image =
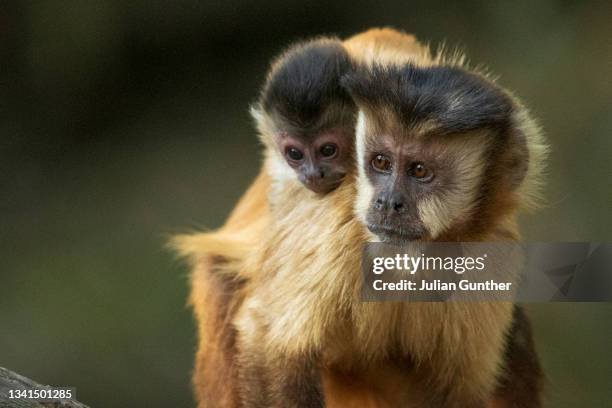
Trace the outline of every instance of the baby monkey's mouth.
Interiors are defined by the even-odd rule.
[[[336,189],[341,185],[345,178],[345,174],[340,174],[336,176],[320,179],[307,179],[302,182],[308,189],[318,194],[326,194]]]

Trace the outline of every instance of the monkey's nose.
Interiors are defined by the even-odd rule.
[[[314,170],[305,174],[305,179],[306,183],[310,185],[313,184],[317,184],[321,182],[325,177],[326,175],[324,170]]]
[[[395,197],[391,198],[389,207],[393,209],[395,212],[400,213],[404,212],[406,206],[403,199],[399,197]]]
[[[386,211],[391,210],[397,213],[403,213],[407,207],[404,199],[400,196],[394,196],[388,197],[384,196],[380,196],[375,200],[374,205],[375,209],[381,211]]]
[[[402,212],[404,208],[404,203],[402,202],[392,202],[391,205],[394,210],[394,211],[398,212]]]

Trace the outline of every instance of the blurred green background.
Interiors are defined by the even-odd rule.
[[[242,2],[78,0],[56,1],[1,1],[0,7],[0,365],[45,383],[76,386],[79,400],[98,407],[186,407],[193,404],[190,382],[196,331],[186,301],[188,291],[187,268],[163,247],[168,235],[179,231],[218,226],[259,169],[259,148],[247,110],[256,97],[271,58],[292,41],[319,34],[347,36],[373,26],[389,25],[415,33],[424,41],[463,46],[474,63],[483,63],[500,76],[500,82],[520,95],[540,118],[552,147],[546,195],[548,207],[522,219],[527,240],[610,240],[612,210],[612,2],[581,1],[445,2],[438,0],[364,2],[360,0]],[[538,347],[549,377],[547,396],[550,407],[604,407],[612,402],[612,306],[608,304],[530,304]]]

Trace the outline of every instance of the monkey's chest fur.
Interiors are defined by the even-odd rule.
[[[460,392],[483,398],[493,390],[503,355],[506,334],[512,315],[512,303],[431,303],[361,302],[361,252],[368,235],[353,214],[354,184],[347,182],[323,200],[303,199],[289,187],[278,202],[284,205],[277,213],[285,215],[275,223],[271,237],[257,253],[263,255],[247,261],[247,268],[262,271],[234,322],[246,344],[257,344],[266,355],[279,356],[288,360],[311,359],[322,369],[324,386],[335,390],[334,395],[340,395],[347,384],[358,383],[369,384],[374,395],[396,385],[417,384],[424,381],[442,389],[449,398]],[[401,399],[403,392],[392,394]],[[383,384],[379,378],[388,378]],[[419,393],[411,392],[413,398]]]

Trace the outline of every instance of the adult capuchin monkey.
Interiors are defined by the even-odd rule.
[[[435,359],[468,360],[474,355],[442,356],[432,347],[412,350],[410,343],[400,345],[411,350],[397,350],[388,343],[399,334],[390,332],[390,326],[398,325],[394,332],[418,327],[423,332],[411,331],[414,345],[431,335],[437,344],[446,333],[449,337],[448,351],[453,350],[451,339],[456,339],[461,330],[473,329],[469,321],[459,328],[433,321],[432,328],[426,328],[425,315],[435,320],[436,315],[468,317],[483,310],[466,308],[459,311],[447,306],[408,305],[392,310],[386,304],[372,310],[357,304],[354,273],[344,278],[343,272],[358,271],[348,259],[367,237],[364,228],[354,219],[351,209],[356,187],[352,180],[322,200],[302,199],[304,191],[295,183],[288,183],[272,195],[279,204],[275,212],[280,221],[271,218],[265,197],[271,194],[271,188],[286,172],[263,171],[219,232],[181,238],[180,245],[196,262],[193,283],[192,299],[200,325],[200,343],[196,365],[195,381],[200,406],[318,406],[325,400],[328,406],[402,406],[402,402],[435,406],[479,406],[481,402],[495,399],[497,406],[538,406],[540,375],[527,320],[521,310],[515,309],[512,329],[508,311],[489,314],[489,318],[502,317],[493,325],[492,354],[483,346],[483,371],[480,366],[464,368],[462,364],[445,364]],[[373,30],[344,42],[355,61],[371,66],[452,66],[460,64],[433,57],[410,36],[390,30]],[[500,97],[517,109],[516,115],[527,121],[516,124],[525,134],[525,155],[538,162],[537,132],[524,126],[530,123],[523,110],[516,102],[500,91]],[[247,305],[238,311],[240,379],[236,381],[236,333],[232,320],[247,295]],[[498,212],[508,231],[514,234],[512,215],[514,205]],[[361,203],[371,180],[364,176],[363,164],[360,160],[359,198]],[[249,256],[241,275],[235,273],[238,266],[229,261],[244,258],[252,246],[257,246],[256,255]],[[516,185],[529,185],[538,171],[534,163],[527,163],[529,177]],[[377,316],[384,320],[365,335],[363,324]],[[524,201],[526,188],[503,192]],[[275,287],[294,296],[287,302],[287,293],[280,294],[281,302],[273,300]],[[361,106],[360,120],[363,124],[367,108],[363,101],[356,97]],[[394,106],[380,106],[379,114],[389,119],[388,111]],[[403,321],[410,307],[410,314],[422,315],[411,322]],[[482,78],[484,88],[473,88],[479,91],[497,88]],[[388,310],[399,320],[391,322],[383,316]],[[233,278],[223,274],[223,270],[234,270]],[[324,270],[333,281],[321,279]],[[254,244],[262,236],[266,237],[263,244]],[[503,342],[503,335],[509,332],[509,342]],[[301,318],[310,312],[310,323]],[[321,368],[323,372],[323,387],[318,372]],[[502,364],[504,372],[491,367]],[[434,216],[430,228],[436,233]],[[374,328],[386,325],[379,334]],[[489,225],[490,231],[496,230],[497,225]],[[346,86],[354,94],[355,86]],[[313,312],[319,304],[321,313]]]

